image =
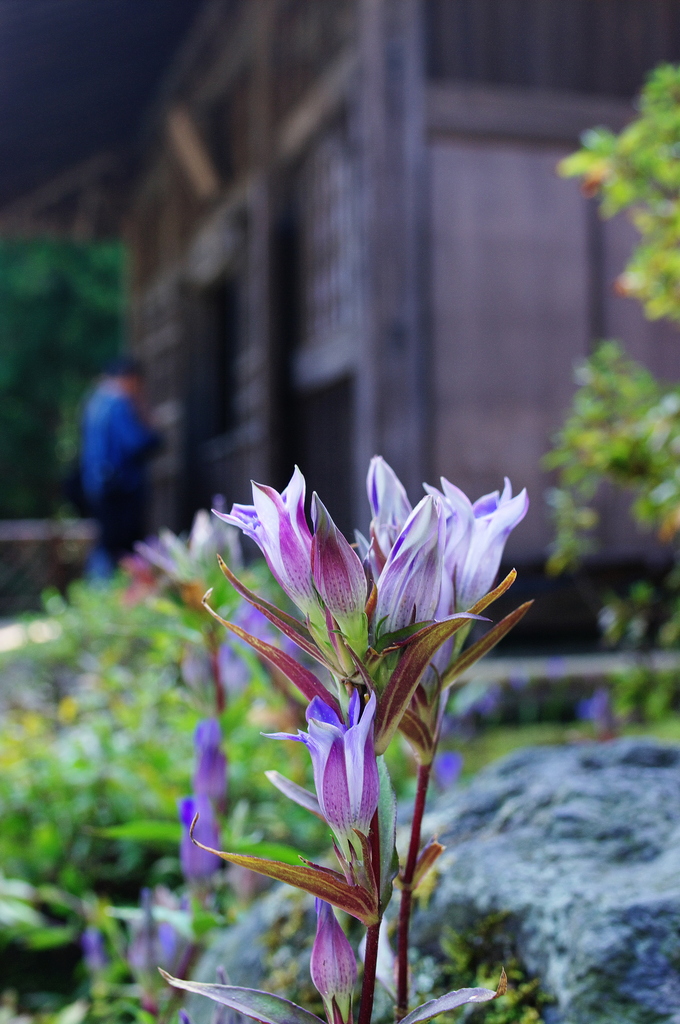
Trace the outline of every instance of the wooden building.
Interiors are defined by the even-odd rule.
[[[509,545],[510,559],[540,563],[550,536],[540,462],[573,394],[573,367],[600,337],[622,337],[629,351],[664,376],[680,376],[680,346],[674,329],[645,321],[636,303],[614,296],[611,285],[629,255],[633,233],[624,221],[602,222],[575,182],[557,178],[554,166],[593,124],[619,129],[632,115],[631,101],[649,70],[662,60],[680,60],[679,0],[212,0],[198,19],[156,105],[146,159],[126,228],[132,255],[134,347],[145,362],[155,415],[169,441],[153,465],[152,524],[184,527],[194,509],[221,492],[227,501],[248,500],[250,478],[283,486],[297,461],[345,530],[367,521],[364,475],[371,454],[382,452],[417,498],[422,480],[445,474],[474,497],[510,479],[531,493],[532,511]],[[650,552],[650,542],[637,536],[612,498],[603,510],[602,549],[610,562]]]
[[[297,461],[345,531],[367,522],[364,475],[371,454],[383,453],[417,499],[423,481],[445,474],[474,497],[500,485],[504,475],[530,491],[532,510],[507,547],[509,560],[539,567],[551,535],[540,462],[573,394],[573,367],[601,337],[616,337],[661,376],[680,377],[680,347],[675,329],[645,321],[636,303],[615,296],[611,285],[629,255],[634,235],[625,221],[602,222],[575,182],[557,178],[555,165],[593,124],[619,129],[634,113],[632,101],[652,66],[680,59],[680,0],[204,0],[145,118],[142,152],[122,229],[131,250],[132,344],[146,366],[152,409],[167,442],[154,464],[149,527],[186,527],[193,511],[221,492],[227,503],[249,499],[249,479],[284,485]],[[82,195],[107,195],[108,164],[94,161],[0,210],[0,231],[68,223],[73,181],[83,179]],[[651,541],[636,534],[617,498],[603,499],[602,556],[610,566],[656,554]],[[114,21],[116,0],[106,0],[95,8]],[[154,5],[123,0],[149,18]],[[188,15],[182,0],[172,4],[176,19]],[[96,10],[78,0],[83,18]]]

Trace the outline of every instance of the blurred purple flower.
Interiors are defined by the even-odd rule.
[[[219,844],[219,832],[210,800],[206,796],[198,795],[180,800],[178,804],[180,821],[182,825],[182,836],[180,844],[180,859],[183,873],[187,882],[200,882],[210,877],[220,868],[222,861],[218,856],[195,845],[190,836],[190,828],[195,815],[200,814],[194,832],[195,840],[215,849]]]
[[[194,738],[196,757],[196,768],[193,780],[194,793],[198,796],[208,797],[218,808],[225,802],[227,788],[227,765],[226,758],[221,748],[222,738],[219,722],[213,718],[200,721],[196,728]]]
[[[435,757],[433,765],[435,780],[438,786],[442,789],[446,789],[452,786],[457,780],[462,769],[463,761],[463,755],[456,751],[445,751],[440,753]]]
[[[131,940],[128,947],[127,958],[132,969],[141,979],[143,985],[152,990],[159,986],[157,967],[159,966],[172,973],[178,964],[187,946],[187,942],[168,921],[156,922],[154,915],[154,896],[149,888],[144,888],[141,894],[142,919],[133,925],[131,931]]]
[[[377,807],[379,792],[379,780],[373,737],[376,696],[372,694],[360,718],[361,700],[358,691],[354,689],[349,706],[349,725],[345,725],[332,710],[318,696],[313,699],[306,712],[309,732],[298,731],[297,735],[287,734],[274,734],[272,738],[296,740],[306,744],[312,760],[315,786],[322,814],[332,829],[346,857],[350,858],[350,847],[354,847],[360,858],[364,855],[354,830],[367,837],[373,815]]]
[[[251,676],[251,669],[237,649],[237,645],[247,647],[239,640],[231,638],[219,646],[217,657],[217,663],[220,681],[226,693],[233,697],[240,695],[244,690]]]
[[[329,903],[317,898],[315,902],[317,917],[317,929],[311,955],[310,970],[312,981],[322,997],[329,1024],[348,1024],[352,1019],[352,998],[357,979],[357,967],[355,955],[350,944],[338,922],[332,907]]]
[[[96,972],[102,970],[109,964],[109,958],[106,952],[103,935],[100,930],[92,926],[88,926],[82,934],[80,942],[84,961],[89,971]]]
[[[579,701],[577,705],[577,715],[580,719],[591,721],[594,725],[598,734],[612,736],[616,729],[616,722],[611,703],[610,691],[605,687],[599,687],[590,698]]]

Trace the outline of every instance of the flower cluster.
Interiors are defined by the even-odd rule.
[[[420,852],[420,830],[428,781],[438,742],[447,690],[461,673],[494,646],[529,608],[525,604],[464,649],[470,625],[513,582],[514,572],[492,591],[507,537],[528,511],[526,491],[513,497],[510,483],[473,503],[451,482],[442,478],[441,489],[425,486],[425,495],[413,508],[398,477],[381,457],[371,461],[367,483],[372,516],[368,537],[357,534],[356,548],[347,541],[316,494],[311,499],[311,529],[305,513],[305,480],[297,468],[284,492],[253,483],[253,503],[215,514],[256,542],[277,582],[302,614],[302,619],[288,615],[248,589],[220,559],[221,570],[239,594],[319,667],[315,671],[264,635],[223,619],[204,601],[211,614],[292,682],[308,700],[306,732],[275,734],[274,738],[303,743],[311,755],[315,792],[310,792],[275,772],[267,775],[284,794],[324,820],[330,828],[340,871],[303,861],[301,866],[239,853],[219,852],[198,834],[202,814],[187,837],[201,852],[297,886],[316,897],[318,921],[311,962],[312,979],[324,1002],[328,1024],[350,1024],[357,969],[353,951],[336,918],[334,906],[366,925],[365,964],[359,1024],[370,1024],[382,920],[398,870],[395,849],[396,803],[382,755],[398,730],[403,732],[419,758],[418,792],[408,859],[400,872],[401,900],[396,1013],[410,1024],[419,1024],[456,1006],[495,998],[498,993],[488,989],[460,990],[408,1014],[408,927],[411,893],[435,862],[443,847],[431,841]],[[167,978],[176,987],[203,993],[223,1005],[262,1020],[312,1024],[313,1015],[271,994],[222,985],[208,985]],[[202,772],[203,799],[214,799],[215,752],[202,754],[196,780]],[[203,722],[201,743],[207,744],[212,725]]]

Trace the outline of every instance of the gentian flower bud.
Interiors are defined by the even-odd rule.
[[[392,469],[381,456],[374,456],[371,460],[367,476],[367,492],[372,514],[371,529],[371,538],[379,549],[377,553],[381,569],[412,510],[405,489]]]
[[[525,488],[513,498],[510,481],[506,478],[503,492],[500,496],[498,491],[485,495],[472,504],[468,497],[458,488],[442,477],[442,493],[433,488],[427,488],[430,493],[438,496],[443,500],[446,513],[447,540],[445,554],[445,574],[453,583],[452,611],[461,611],[469,608],[491,590],[498,571],[505,544],[511,532],[526,515],[529,503]]]
[[[221,749],[221,732],[219,724],[216,719],[207,719],[198,723],[195,732],[196,769],[193,781],[194,794],[209,798],[218,807],[225,801],[227,788],[227,769],[226,758]]]
[[[355,956],[351,946],[336,918],[332,906],[328,903],[317,898],[315,902],[317,915],[317,931],[311,954],[310,971],[313,983],[322,997],[329,1024],[350,1024],[352,1017],[352,998],[357,979],[357,966]]]
[[[364,651],[367,645],[367,621],[364,610],[367,597],[367,580],[361,561],[355,552],[333,522],[327,510],[315,493],[312,499],[312,517],[315,529],[312,545],[312,571],[315,585],[326,607],[331,613],[345,635],[352,645]]]
[[[374,618],[381,633],[391,633],[413,623],[433,619],[440,597],[446,525],[441,503],[436,497],[428,496],[422,499],[410,515],[392,548],[377,583],[378,596]]]
[[[216,848],[219,843],[219,832],[210,800],[204,795],[197,796],[185,798],[179,801],[179,815],[183,830],[180,845],[180,859],[183,873],[187,882],[200,882],[212,876],[221,866],[221,860],[217,855],[202,849],[193,843],[190,834],[191,825],[195,815],[200,814],[194,832],[195,838],[204,845]]]
[[[321,812],[332,829],[345,856],[350,859],[352,846],[361,859],[363,852],[355,830],[367,837],[373,816],[377,808],[379,795],[379,779],[373,737],[376,696],[372,693],[360,718],[361,698],[355,689],[350,700],[348,727],[318,696],[313,699],[307,710],[308,733],[288,734],[275,734],[272,738],[296,740],[305,743],[312,759],[315,786]]]
[[[286,593],[305,615],[318,618],[319,605],[311,573],[311,551],[312,537],[305,515],[305,480],[297,466],[287,487],[280,495],[274,488],[252,483],[253,506],[235,504],[229,515],[213,510],[215,514],[224,521],[238,527],[260,547],[272,573]]]

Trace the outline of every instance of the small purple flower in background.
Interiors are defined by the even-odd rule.
[[[252,483],[253,505],[234,505],[229,515],[213,510],[220,519],[239,528],[259,546],[273,575],[291,599],[305,615],[318,616],[320,608],[311,573],[311,552],[312,538],[305,514],[305,480],[297,466],[287,487],[281,494],[270,487]]]
[[[192,1024],[191,1020],[187,1014],[184,1010],[179,1010],[179,1024]]]
[[[106,952],[103,935],[100,930],[92,926],[88,926],[82,934],[80,942],[84,960],[87,967],[90,971],[95,972],[102,970],[108,966],[109,962],[109,958]]]
[[[355,955],[350,944],[336,918],[332,906],[328,903],[317,898],[315,902],[317,917],[317,929],[311,955],[310,970],[312,981],[322,997],[327,1018],[329,1024],[348,1024],[352,1019],[352,998],[357,979],[357,967]]]
[[[141,894],[141,919],[133,923],[127,953],[127,960],[145,993],[142,1000],[143,1008],[155,1012],[153,994],[162,984],[157,968],[160,966],[171,973],[177,969],[190,943],[173,926],[169,921],[157,920],[157,914],[162,913],[163,909],[176,910],[177,905],[171,894],[159,888],[154,893],[146,887]]]
[[[436,783],[442,790],[447,789],[454,785],[458,779],[463,766],[463,756],[459,752],[451,751],[446,751],[436,755],[433,764],[434,775]]]
[[[239,696],[245,689],[251,676],[251,669],[241,655],[237,652],[236,647],[239,642],[235,637],[220,645],[217,656],[217,665],[221,684],[225,692],[233,697]]]
[[[271,738],[295,740],[305,743],[311,755],[316,790],[321,812],[333,831],[346,857],[350,859],[350,847],[354,848],[361,859],[362,851],[355,830],[366,836],[378,804],[379,780],[373,737],[376,696],[372,694],[360,718],[361,700],[358,691],[354,690],[349,704],[349,726],[345,725],[332,710],[318,697],[314,697],[307,710],[308,733],[299,731],[297,735],[287,734],[274,734]]]
[[[180,859],[183,873],[187,882],[201,882],[212,876],[220,867],[222,862],[218,856],[195,845],[190,836],[190,828],[195,815],[200,814],[194,832],[196,840],[215,849],[219,844],[219,832],[210,800],[206,796],[186,797],[179,801],[179,816],[182,827],[182,838],[180,844]]]
[[[611,699],[609,691],[606,687],[600,687],[593,694],[591,698],[579,701],[577,707],[577,716],[583,720],[591,721],[595,727],[597,735],[601,738],[612,738],[616,732],[616,721],[611,704]]]
[[[207,719],[198,723],[194,738],[196,757],[196,768],[193,781],[193,787],[195,795],[207,797],[219,808],[225,803],[227,788],[227,767],[226,758],[221,748],[222,736],[218,721],[214,719]]]
[[[378,594],[375,615],[375,621],[381,633],[390,633],[416,622],[431,620],[439,603],[442,575],[442,559],[445,542],[445,524],[440,501],[436,498],[428,496],[423,498],[410,515],[391,549],[377,583]]]

